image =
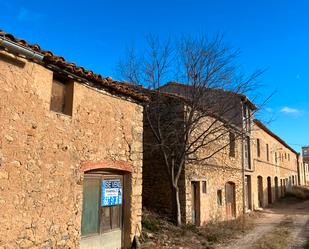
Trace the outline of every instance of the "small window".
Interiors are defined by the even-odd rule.
[[[207,193],[207,182],[206,181],[202,181],[202,191],[203,193]]]
[[[257,156],[260,157],[260,139],[257,139]]]
[[[288,161],[290,161],[290,154],[288,154]]]
[[[269,146],[270,145],[266,144],[266,151],[267,161],[269,161]]]
[[[277,165],[277,152],[275,152],[275,162]]]
[[[287,159],[287,154],[285,152],[285,159]]]
[[[52,89],[50,106],[50,110],[72,116],[73,96],[73,82],[71,82],[71,81],[54,75],[53,81],[52,84]]]
[[[232,132],[229,133],[230,145],[229,156],[231,157],[235,157],[235,134]]]
[[[218,206],[222,206],[222,190],[220,189],[218,190],[217,191],[217,202]]]

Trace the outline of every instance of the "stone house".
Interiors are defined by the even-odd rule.
[[[309,186],[309,164],[304,162],[303,163],[303,185],[308,186]]]
[[[308,186],[309,184],[309,165],[308,163],[304,163],[304,180],[305,178],[304,183],[304,185]]]
[[[240,129],[242,134],[240,156],[241,154],[242,175],[243,193],[243,211],[246,212],[252,210],[251,199],[251,174],[253,170],[252,146],[251,142],[252,123],[257,107],[244,94],[216,89],[208,89],[205,95],[205,104],[213,110],[217,114]],[[174,82],[170,82],[160,88],[163,91],[168,93],[177,94],[184,96],[190,94],[190,86]]]
[[[302,149],[303,160],[305,163],[309,163],[309,146],[303,146]]]
[[[309,165],[308,167],[309,163],[309,146],[305,146],[303,147],[302,148],[303,165],[304,169],[303,167],[304,175],[304,183],[305,185],[309,185]]]
[[[284,195],[286,191],[293,186],[299,184],[298,159],[298,153],[279,137],[265,126],[260,120],[254,120],[254,123],[252,132],[253,156],[253,170],[251,175],[252,179],[252,203],[253,209],[262,208],[274,202]]]
[[[200,225],[213,220],[225,220],[240,216],[244,212],[245,204],[244,188],[245,168],[249,170],[251,166],[250,147],[250,139],[246,139],[247,136],[250,131],[252,111],[256,108],[245,96],[223,91],[219,91],[212,95],[216,103],[219,99],[229,105],[232,103],[233,107],[230,112],[225,112],[225,115],[220,115],[223,123],[229,121],[234,127],[229,135],[224,137],[219,143],[230,144],[225,149],[216,154],[206,162],[186,162],[179,184],[180,188],[180,197],[182,218],[185,223],[191,223]],[[175,214],[175,205],[173,202],[173,193],[163,159],[158,151],[152,151],[153,138],[150,130],[145,120],[144,129],[144,155],[143,178],[143,206],[164,214],[172,218]],[[181,110],[185,111],[187,107],[181,100],[177,101],[177,96],[185,97],[184,88],[187,87],[179,83],[169,83],[159,89],[161,91],[171,95],[165,98],[170,98],[169,103],[175,102],[170,111],[172,113]],[[201,125],[205,130],[214,117],[209,116],[201,121]],[[241,138],[245,133],[245,139],[248,143],[245,147]],[[211,144],[209,150],[213,150],[215,146]],[[217,109],[213,109],[214,112],[220,114]],[[200,153],[201,158],[204,152],[202,149]],[[236,140],[233,133],[238,134]]]
[[[298,165],[297,169],[298,173],[298,177],[297,182],[298,180],[298,185],[305,185],[305,167],[302,156],[299,152],[298,154]]]
[[[143,112],[142,102],[147,101],[145,96],[137,94],[109,78],[104,78],[72,63],[67,62],[62,58],[42,49],[37,45],[33,45],[4,32],[0,31],[0,117],[0,249],[27,248],[102,248],[106,249],[129,248],[135,236],[141,233],[142,191],[142,158]]]

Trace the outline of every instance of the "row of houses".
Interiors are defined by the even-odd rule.
[[[238,94],[231,96],[227,92],[228,98],[234,100],[226,102],[229,107],[233,103],[238,103],[232,107],[234,115],[229,120],[235,124],[233,131],[242,130],[241,139],[235,139],[235,135],[230,133],[225,139],[229,140],[225,149],[220,151],[205,163],[195,163],[187,162],[184,168],[184,172],[181,177],[181,196],[180,196],[183,220],[187,223],[202,225],[210,221],[228,220],[239,216],[247,212],[265,207],[281,198],[294,185],[305,184],[303,180],[305,176],[301,169],[305,169],[300,155],[279,137],[270,130],[260,121],[254,118],[255,105],[243,95]],[[172,189],[168,186],[169,180],[162,157],[159,161],[160,154],[151,152],[151,142],[146,136],[144,148],[143,180],[143,206],[164,214],[172,218],[175,214]],[[184,94],[183,88],[189,87],[176,83],[167,83],[161,90],[174,94]],[[145,134],[150,130],[144,129]]]
[[[0,191],[0,249],[23,248],[98,248],[103,249],[128,248],[141,232],[142,207],[154,210],[173,219],[175,213],[173,190],[162,162],[162,155],[152,148],[153,137],[146,120],[144,106],[151,106],[152,91],[103,77],[42,49],[39,45],[31,44],[10,34],[0,31]],[[300,155],[253,116],[256,106],[245,96],[224,91],[212,92],[211,96],[224,96],[224,101],[233,101],[233,129],[222,139],[229,144],[204,163],[186,161],[179,181],[181,214],[183,222],[201,225],[212,220],[223,220],[232,219],[252,210],[265,207],[282,197],[293,185],[308,184],[308,165],[304,164]],[[160,89],[165,95],[173,111],[178,110],[183,114],[187,107],[183,99],[185,85],[171,82]],[[237,130],[245,131],[239,139],[235,139]],[[210,116],[203,119],[202,126],[214,117]],[[176,116],[168,115],[170,119]]]

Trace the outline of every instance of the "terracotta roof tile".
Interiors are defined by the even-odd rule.
[[[44,55],[43,61],[45,66],[52,65],[56,66],[63,70],[80,77],[93,83],[94,83],[95,87],[103,88],[114,94],[119,94],[128,96],[136,100],[144,102],[144,101],[148,101],[148,96],[138,93],[123,85],[118,81],[116,81],[110,78],[105,78],[98,74],[97,74],[90,70],[85,69],[84,67],[78,66],[73,62],[67,62],[64,57],[55,55],[49,50],[44,50],[37,44],[30,44],[26,41],[15,37],[11,34],[0,30],[0,36],[6,39],[28,48],[43,55]]]
[[[247,102],[253,109],[257,109],[257,106],[252,102],[251,101],[245,94],[239,93],[234,92],[222,89],[218,89],[212,88],[214,89],[206,89],[209,91],[217,92],[221,92],[223,93],[232,95],[237,96],[242,100]],[[166,84],[160,87],[160,89],[164,89],[166,87],[170,86],[181,87],[188,88],[192,87],[192,85],[184,84],[185,83],[173,82],[167,82]]]

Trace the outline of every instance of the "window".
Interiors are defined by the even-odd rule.
[[[207,193],[207,182],[206,181],[202,181],[202,191],[203,193]]]
[[[288,161],[290,161],[290,154],[288,152]]]
[[[269,146],[270,145],[266,144],[266,151],[267,161],[269,161]]]
[[[287,159],[287,154],[285,152],[285,159]]]
[[[260,157],[260,139],[257,139],[257,156]]]
[[[244,148],[245,166],[246,169],[251,169],[251,155],[250,151],[251,153],[250,148],[250,139],[247,135],[245,143]]]
[[[68,80],[54,75],[53,81],[52,84],[52,89],[50,106],[50,110],[72,116],[73,96],[73,82],[72,82]]]
[[[308,150],[307,149],[303,149],[303,153],[304,155],[308,155]]]
[[[229,133],[230,145],[229,156],[231,157],[235,157],[235,134],[232,132]]]
[[[275,162],[277,165],[277,152],[275,152]]]
[[[251,115],[250,110],[248,106],[244,105],[243,108],[243,122],[244,120],[243,124],[244,128],[247,132],[250,132],[251,128]]]
[[[218,190],[217,191],[217,202],[218,206],[222,206],[222,190],[220,189]]]

